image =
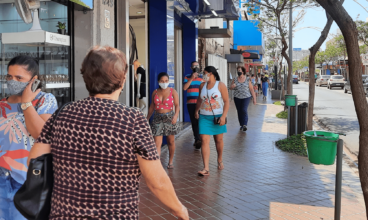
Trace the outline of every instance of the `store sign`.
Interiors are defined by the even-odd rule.
[[[114,7],[114,0],[104,0],[101,2],[105,5],[107,5],[111,7]]]
[[[45,43],[47,43],[61,45],[69,46],[70,44],[70,37],[67,35],[63,35],[49,32],[45,32],[46,34],[45,39]]]
[[[361,56],[363,66],[364,65],[368,65],[368,54],[365,54]]]
[[[247,58],[251,56],[251,54],[249,53],[243,53],[243,57]]]
[[[105,28],[108,28],[109,30],[110,26],[110,11],[109,10],[105,10]]]

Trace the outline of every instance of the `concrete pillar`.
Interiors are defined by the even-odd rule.
[[[115,31],[114,16],[115,18],[114,11],[114,7],[116,6],[111,7],[107,4],[102,3],[105,1],[98,0],[94,0],[93,19],[93,45],[98,45],[105,46],[107,45],[113,47],[115,46]],[[106,17],[110,17],[110,26],[109,28],[105,26],[106,21]],[[128,2],[127,0],[126,1],[122,1],[123,2]],[[117,2],[121,2],[121,1],[117,1]]]
[[[117,48],[125,53],[127,58],[127,62],[129,62],[129,33],[130,35],[129,26],[129,0],[120,1],[120,0],[116,2],[116,5],[118,14],[117,15]],[[129,83],[131,79],[130,80],[129,73],[129,69],[126,77],[126,81],[124,89],[120,97],[119,101],[129,106],[133,105],[133,103],[130,103],[130,95],[134,95],[130,93],[130,87]]]
[[[75,91],[74,100],[78,100],[83,99],[89,96],[89,94],[85,86],[85,84],[81,74],[80,73],[81,65],[87,53],[92,47],[96,45],[100,45],[104,46],[106,45],[114,47],[115,41],[114,33],[115,29],[114,18],[114,7],[111,7],[102,3],[104,2],[99,0],[94,0],[94,10],[85,12],[79,11],[74,11],[74,85]],[[110,28],[105,27],[105,16],[109,14],[110,16]]]
[[[93,21],[92,16],[93,18],[93,13],[88,11],[85,15],[82,11],[75,11],[74,14],[74,75],[74,101],[80,100],[85,98],[89,96],[89,94],[85,86],[84,81],[80,72],[81,65],[88,51],[93,45]]]

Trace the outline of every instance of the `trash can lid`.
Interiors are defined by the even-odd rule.
[[[339,138],[339,134],[333,133],[334,132],[322,131],[315,131],[311,130],[313,131],[305,131],[303,134],[308,138],[316,139],[326,141],[331,141],[336,142]]]
[[[286,94],[285,97],[296,97],[298,95],[290,95]]]

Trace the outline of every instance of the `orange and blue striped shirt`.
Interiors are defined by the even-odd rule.
[[[201,83],[205,82],[204,81],[203,78],[198,76],[197,78],[193,79],[187,91],[187,104],[195,104],[197,103],[197,99],[199,95],[199,90]],[[185,76],[184,80],[184,84],[186,84],[189,80],[192,75],[193,74],[189,74]]]

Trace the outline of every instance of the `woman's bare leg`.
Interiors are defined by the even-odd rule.
[[[210,135],[201,135],[202,145],[201,150],[202,156],[204,167],[205,170],[209,171],[209,167],[210,149]]]
[[[158,154],[161,158],[161,148],[162,144],[163,136],[154,136],[154,139],[158,153]]]
[[[169,165],[172,165],[173,164],[173,160],[175,151],[175,135],[169,135],[171,136],[167,136],[167,141],[169,149]]]
[[[223,145],[224,147],[223,138],[223,134],[218,134],[220,135],[215,135],[214,138],[216,146],[218,157],[218,167],[219,169],[223,169],[224,167],[223,162],[222,164],[223,160]]]

